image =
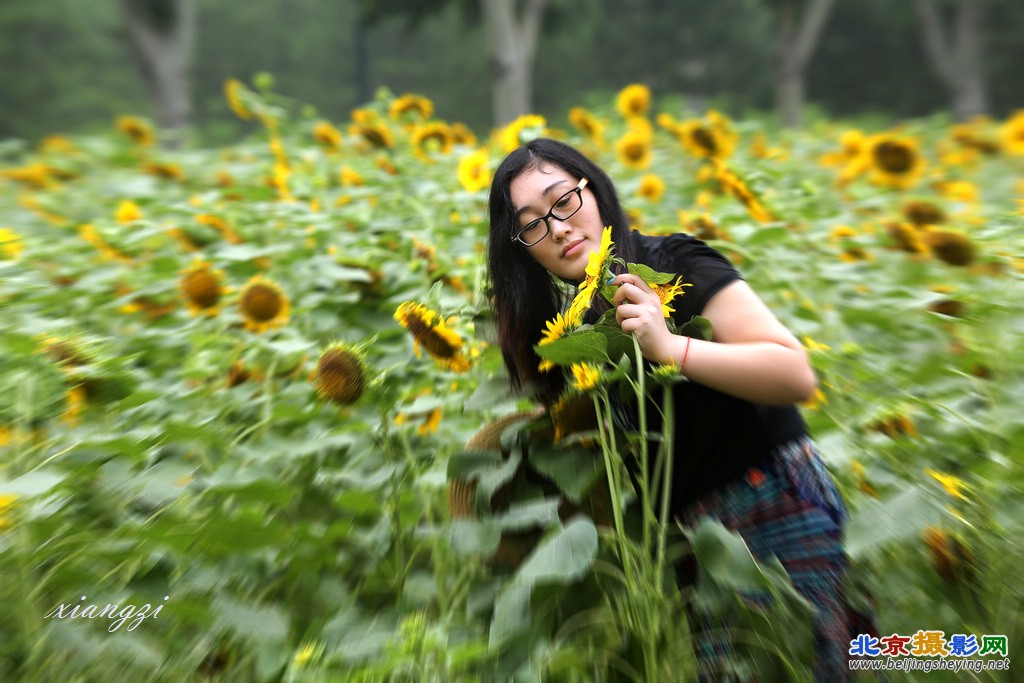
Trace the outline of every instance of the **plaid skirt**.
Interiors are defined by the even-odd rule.
[[[825,466],[810,437],[801,437],[778,447],[760,466],[749,468],[744,476],[689,504],[677,517],[684,527],[694,527],[701,519],[709,517],[740,534],[754,557],[760,560],[775,556],[786,570],[795,588],[816,610],[813,622],[815,645],[814,677],[819,681],[848,680],[850,674],[846,660],[856,617],[846,604],[844,584],[848,563],[841,539],[847,511]],[[729,625],[713,624],[707,614],[691,606],[689,610],[700,681],[726,681],[724,662],[733,654]],[[744,596],[748,604],[756,605],[763,596]]]

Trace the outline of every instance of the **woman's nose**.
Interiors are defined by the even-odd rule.
[[[560,220],[553,217],[549,219],[549,224],[552,240],[559,241],[564,238],[567,234],[571,232],[571,227],[567,221]]]

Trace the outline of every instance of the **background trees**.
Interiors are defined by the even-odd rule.
[[[138,69],[147,62],[132,47],[134,31],[121,6],[188,7],[184,0],[97,0],[86,7],[72,0],[5,0],[0,10],[0,137],[36,138],[48,132],[106,127],[118,113],[145,114],[169,126],[187,117],[203,140],[221,141],[239,132],[226,113],[221,90],[225,78],[249,79],[259,71],[271,72],[279,81],[278,91],[315,105],[324,116],[340,118],[383,85],[396,92],[414,91],[433,98],[441,118],[463,121],[481,132],[528,109],[557,120],[572,103],[601,97],[632,81],[646,82],[656,94],[697,110],[711,103],[730,112],[779,110],[781,121],[795,122],[802,99],[837,117],[874,113],[890,119],[922,115],[948,108],[958,117],[986,111],[1001,116],[1024,103],[1024,81],[1017,72],[1024,57],[1024,5],[1004,0],[919,0],[911,4],[880,0],[717,0],[604,0],[508,2],[504,14],[497,12],[507,0],[362,0],[358,3],[314,0],[206,0],[198,6],[193,49],[182,32],[180,59],[193,58],[185,98],[171,97],[190,108],[173,115]],[[817,49],[797,50],[799,20],[818,7]]]

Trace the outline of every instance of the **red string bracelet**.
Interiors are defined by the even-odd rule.
[[[687,336],[686,338],[687,340],[685,348],[681,363],[680,371],[685,377],[685,366],[687,359],[691,341],[691,337]]]

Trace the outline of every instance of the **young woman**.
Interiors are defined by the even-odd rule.
[[[603,226],[611,226],[616,254],[627,262],[641,262],[660,272],[679,274],[690,287],[673,302],[675,323],[681,325],[697,314],[710,320],[713,330],[711,342],[670,333],[658,295],[639,277],[622,271],[611,282],[618,287],[613,304],[621,330],[635,335],[646,360],[660,364],[675,363],[690,381],[674,385],[677,438],[675,442],[672,510],[676,519],[689,527],[708,515],[741,534],[756,558],[778,557],[799,591],[815,606],[816,676],[820,681],[848,678],[846,656],[852,636],[844,596],[846,560],[841,537],[846,510],[794,404],[810,397],[817,382],[803,347],[775,317],[723,255],[688,234],[654,237],[631,231],[611,180],[598,166],[571,146],[551,139],[537,139],[508,154],[495,173],[489,197],[490,225],[489,258],[499,341],[513,386],[531,391],[548,405],[565,389],[563,373],[538,371],[539,359],[534,350],[548,321],[568,303],[558,282],[578,284],[584,279],[589,254],[600,247]],[[719,661],[729,653],[728,643],[697,625],[695,640],[702,678],[719,681]],[[601,311],[592,310],[587,321],[593,321]],[[595,308],[607,305],[597,296]]]

